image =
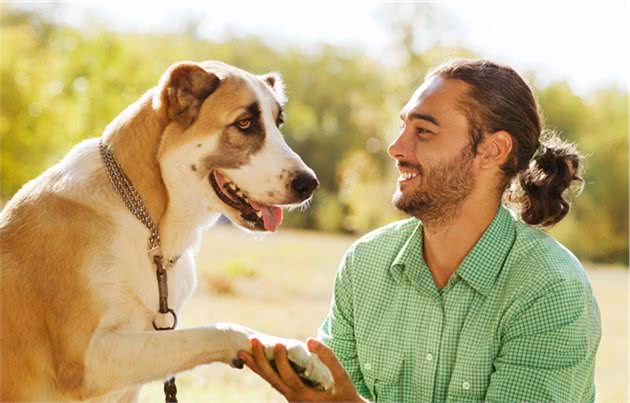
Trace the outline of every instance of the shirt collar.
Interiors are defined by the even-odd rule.
[[[490,225],[473,248],[466,256],[458,268],[456,272],[459,276],[481,294],[485,296],[490,292],[498,275],[502,268],[506,258],[514,243],[516,231],[514,220],[510,213],[505,207],[501,205]]]
[[[482,295],[486,296],[490,291],[514,242],[515,236],[515,227],[514,220],[508,210],[501,205],[498,209],[493,220],[480,239],[466,256],[455,273]],[[418,220],[418,224],[399,252],[391,265],[390,270],[394,279],[399,282],[404,272],[416,285],[435,287],[429,270],[423,257],[423,237],[422,224]],[[421,284],[430,281],[432,284]]]
[[[417,220],[418,224],[401,249],[390,267],[390,271],[394,279],[399,283],[404,276],[420,290],[435,296],[439,294],[434,282],[431,272],[423,258],[423,233],[421,221]]]
[[[406,268],[417,266],[419,266],[424,263],[423,256],[423,235],[421,222],[417,220],[417,225],[400,250],[390,267],[392,275],[398,283],[401,279]]]

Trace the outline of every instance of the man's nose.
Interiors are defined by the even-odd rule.
[[[407,156],[409,146],[406,140],[405,136],[405,132],[406,131],[402,130],[399,135],[388,147],[388,153],[390,157],[396,160],[405,159]]]

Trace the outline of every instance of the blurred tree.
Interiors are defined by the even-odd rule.
[[[2,2],[0,9],[0,199],[7,200],[25,183],[59,159],[80,139],[97,136],[118,113],[157,83],[163,71],[175,61],[218,59],[257,73],[275,70],[283,75],[288,90],[287,123],[283,131],[289,143],[318,174],[323,187],[315,194],[312,207],[304,212],[286,214],[286,224],[306,228],[361,233],[404,216],[391,208],[391,195],[395,185],[396,171],[386,152],[387,146],[398,133],[399,110],[422,80],[428,68],[448,57],[475,55],[469,50],[430,44],[447,31],[439,25],[431,4],[417,3],[383,9],[383,21],[394,31],[393,57],[376,60],[351,49],[327,46],[306,49],[273,47],[254,37],[231,36],[219,43],[197,38],[200,20],[191,17],[174,32],[148,35],[115,33],[99,28],[84,32],[51,23],[40,14],[18,11]],[[567,219],[551,231],[582,258],[600,261],[628,262],[628,107],[627,92],[611,86],[584,97],[577,96],[565,81],[536,88],[547,124],[578,144],[588,156],[585,190]],[[534,74],[528,73],[529,80],[536,82]]]
[[[566,121],[571,131],[566,131],[566,137],[577,140],[579,147],[586,155],[585,188],[583,194],[574,202],[574,208],[566,220],[553,229],[553,233],[579,256],[587,256],[590,260],[628,263],[628,211],[629,207],[628,166],[628,96],[621,88],[609,87],[600,90],[591,95],[586,101],[565,102],[563,108],[550,108],[554,121],[559,122]],[[572,116],[580,125],[571,123]],[[570,93],[566,99],[571,99]]]

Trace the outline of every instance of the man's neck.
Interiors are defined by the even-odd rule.
[[[442,289],[467,255],[481,237],[492,221],[499,207],[500,199],[481,196],[472,193],[449,219],[440,223],[423,223],[423,234],[424,258],[432,274],[438,289]]]

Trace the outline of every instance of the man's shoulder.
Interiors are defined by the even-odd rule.
[[[514,281],[534,287],[542,287],[555,283],[579,283],[590,288],[587,275],[581,263],[572,252],[547,233],[523,223],[516,223],[516,236],[514,245],[506,263],[510,268],[510,275]]]
[[[420,221],[414,217],[402,220],[391,223],[376,229],[364,235],[353,243],[353,249],[360,249],[379,248],[398,245],[405,242],[420,225]]]
[[[374,230],[364,235],[355,241],[348,251],[347,256],[355,267],[362,272],[368,267],[370,272],[380,272],[379,268],[389,267],[405,244],[418,228],[420,224],[419,220],[415,218],[411,218],[394,222]]]
[[[523,223],[516,223],[516,238],[511,252],[504,267],[503,284],[499,288],[508,313],[504,317],[506,323],[517,323],[512,331],[536,331],[542,326],[555,326],[582,315],[587,318],[594,334],[599,331],[599,316],[597,304],[587,275],[582,265],[572,252],[547,233]]]

